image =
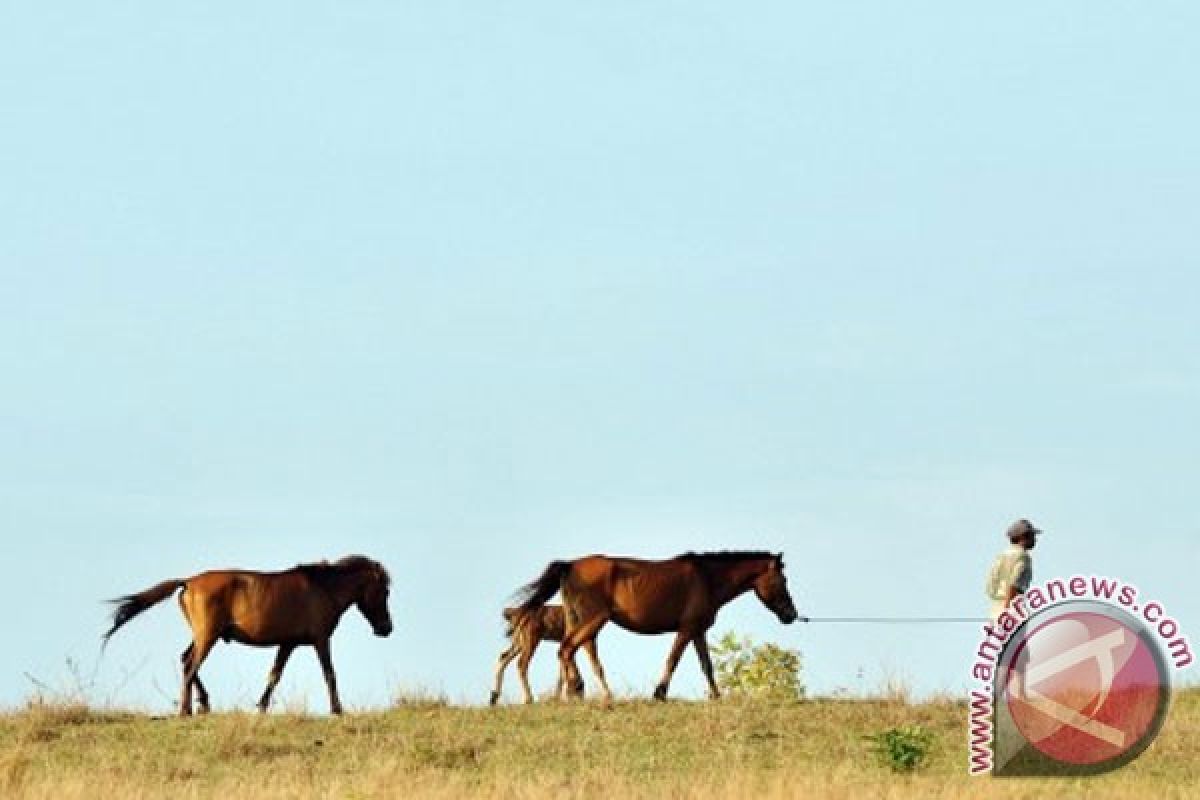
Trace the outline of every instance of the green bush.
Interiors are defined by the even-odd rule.
[[[911,772],[921,768],[927,763],[934,743],[934,734],[917,723],[887,730],[866,737],[881,763],[896,772]]]
[[[805,690],[801,675],[801,654],[796,650],[787,649],[772,643],[755,644],[749,637],[739,637],[732,631],[724,634],[711,648],[718,686],[729,695],[788,701],[803,700]]]

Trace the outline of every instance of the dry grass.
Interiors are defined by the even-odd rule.
[[[310,797],[546,798],[623,797],[733,798],[858,797],[987,798],[1197,796],[1200,788],[1200,691],[1180,694],[1163,735],[1147,754],[1121,772],[1088,780],[973,780],[966,775],[965,712],[961,704],[946,699],[912,706],[899,696],[875,700],[814,700],[785,707],[751,703],[618,703],[612,710],[586,704],[489,709],[452,707],[436,702],[402,703],[391,711],[354,714],[341,719],[287,715],[222,714],[185,721],[114,712],[98,712],[76,705],[33,705],[24,711],[0,715],[0,796],[19,798],[194,798],[220,796],[259,798]],[[873,761],[864,736],[887,728],[916,722],[935,732],[936,742],[930,766],[915,776],[897,776]]]

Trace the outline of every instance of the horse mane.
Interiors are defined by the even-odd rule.
[[[675,558],[701,565],[715,563],[725,563],[739,561],[759,559],[775,559],[780,554],[759,550],[726,550],[697,553],[690,551],[679,555]]]
[[[390,586],[391,582],[390,575],[380,562],[361,555],[349,555],[334,562],[324,561],[300,564],[293,568],[318,583],[319,582],[363,571],[373,571],[378,573],[385,586]]]

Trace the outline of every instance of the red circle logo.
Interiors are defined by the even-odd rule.
[[[1034,619],[1013,652],[1003,689],[1011,716],[1022,737],[1042,755],[1066,765],[1093,767],[1123,763],[1143,751],[1157,733],[1166,709],[1168,677],[1160,654],[1133,617],[1093,606],[1085,610],[1068,610],[1045,621]]]

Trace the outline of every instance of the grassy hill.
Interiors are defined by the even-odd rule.
[[[336,719],[286,715],[218,714],[186,721],[68,706],[38,706],[0,716],[0,796],[7,798],[374,797],[492,798],[661,797],[715,798],[878,797],[1200,797],[1200,691],[1179,693],[1163,735],[1141,759],[1120,772],[1092,779],[973,779],[966,776],[965,712],[961,703],[945,701],[911,705],[897,700],[814,700],[783,706],[760,703],[619,702],[611,710],[588,704],[486,709],[413,704]],[[875,759],[865,736],[896,725],[922,724],[936,735],[930,764],[914,775],[895,774]]]

